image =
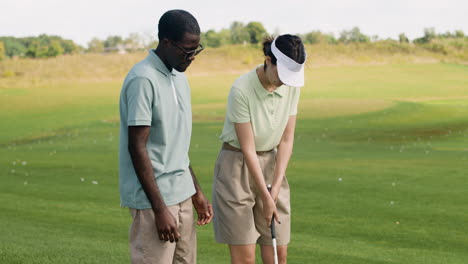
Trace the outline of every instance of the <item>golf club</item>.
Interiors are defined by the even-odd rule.
[[[271,225],[270,227],[271,229],[272,243],[274,251],[274,264],[278,264],[278,260],[277,247],[276,242],[275,225],[275,220],[273,216],[271,220]],[[268,184],[267,187],[268,190],[271,194],[271,184]]]

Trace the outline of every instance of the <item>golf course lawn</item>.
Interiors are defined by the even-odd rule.
[[[468,264],[468,66],[452,64],[436,63],[432,64],[404,64],[331,66],[306,69],[306,86],[302,88],[296,131],[295,148],[286,174],[291,188],[292,220],[292,238],[288,251],[288,263],[374,264],[395,263],[422,264],[432,263],[449,264]],[[25,263],[129,263],[127,235],[130,219],[128,209],[120,208],[118,188],[118,158],[119,124],[118,101],[122,80],[84,82],[60,81],[45,85],[20,85],[0,90],[0,264]],[[191,163],[205,192],[210,198],[213,168],[221,143],[218,139],[224,119],[226,101],[230,86],[238,74],[191,75],[189,69],[188,76],[192,87],[193,131],[191,146]],[[211,224],[198,228],[198,263],[229,263],[228,247],[214,242]]]

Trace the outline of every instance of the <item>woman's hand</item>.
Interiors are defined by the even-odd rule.
[[[275,203],[276,204],[280,190],[280,186],[279,185],[277,186],[274,185],[271,189],[270,194]]]
[[[263,215],[267,223],[267,226],[270,227],[272,219],[273,218],[275,219],[277,223],[281,223],[279,220],[277,211],[276,207],[275,202],[271,196],[269,194],[267,198],[263,200]]]

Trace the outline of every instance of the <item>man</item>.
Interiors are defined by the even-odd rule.
[[[192,123],[190,96],[190,90],[187,79],[183,72],[187,69],[197,54],[203,50],[203,46],[199,44],[200,38],[200,30],[197,20],[188,12],[181,10],[170,10],[160,18],[158,29],[159,44],[155,50],[151,50],[146,58],[134,66],[127,75],[122,88],[120,100],[120,169],[119,173],[121,205],[129,208],[133,219],[129,234],[131,259],[132,263],[196,263],[196,237],[192,203],[198,215],[197,225],[209,224],[213,216],[211,205],[203,193],[191,168],[188,156]]]

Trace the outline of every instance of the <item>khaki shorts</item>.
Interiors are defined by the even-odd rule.
[[[155,264],[182,263],[191,264],[196,263],[196,241],[195,224],[193,214],[193,209],[191,199],[190,198],[176,205],[167,207],[177,221],[178,230],[181,235],[178,242],[172,243],[160,240],[157,231],[155,224],[155,217],[152,209],[137,209],[129,208],[133,219],[129,233],[131,261],[132,264]]]
[[[263,217],[262,212],[262,201],[257,191],[253,177],[250,174],[242,153],[234,151],[222,149],[218,156],[215,167],[215,171],[213,187],[212,198],[214,213],[213,224],[216,242],[234,245],[256,244],[272,245],[271,231]],[[286,177],[284,177],[276,204],[281,224],[276,224],[277,245],[285,245],[289,243],[290,239],[290,195],[289,186]],[[257,156],[265,179],[266,184],[271,184],[273,180],[276,160],[276,151],[271,151]]]

